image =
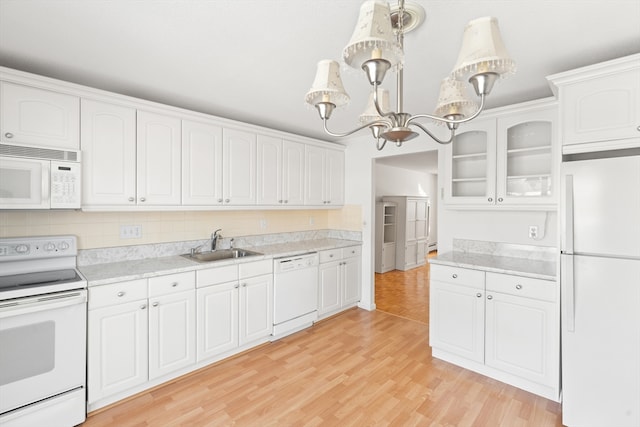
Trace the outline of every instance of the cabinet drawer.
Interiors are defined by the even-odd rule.
[[[341,259],[342,259],[342,249],[331,249],[333,250],[329,250],[321,251],[319,253],[319,262],[321,263],[325,263],[335,261]]]
[[[497,273],[492,273],[488,272],[486,275],[486,288],[487,292],[498,292],[518,296],[520,296],[553,302],[556,301],[557,287],[557,283],[553,281],[544,280]]]
[[[268,259],[254,262],[250,262],[239,264],[239,278],[245,278],[252,277],[267,274],[271,274],[273,271],[273,259]]]
[[[359,246],[354,246],[352,247],[347,247],[342,249],[342,257],[344,258],[359,257],[361,256],[361,247]]]
[[[196,271],[196,287],[199,288],[222,283],[230,282],[238,280],[238,266],[235,264],[225,266]]]
[[[484,288],[485,273],[481,271],[462,268],[431,264],[430,267],[430,279],[433,280],[449,283],[477,288]]]
[[[194,272],[183,272],[185,273],[180,273],[149,278],[149,297],[159,296],[184,291],[195,288],[195,276]]]
[[[89,288],[88,304],[88,310],[114,305],[121,304],[143,299],[147,299],[147,279],[136,280],[116,283],[107,285],[92,287]]]

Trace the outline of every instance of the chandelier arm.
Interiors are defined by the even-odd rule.
[[[379,125],[387,127],[389,126],[389,123],[381,120],[377,120],[372,122],[367,123],[350,131],[343,133],[335,133],[329,130],[327,126],[327,119],[323,119],[324,130],[328,135],[336,137],[343,137],[351,135],[361,130],[369,127],[375,125]]]
[[[383,112],[379,104],[378,99],[378,84],[374,82],[373,87],[373,97],[374,105],[378,114],[382,117],[386,117],[390,118],[392,127],[398,125],[393,112],[389,112],[387,113]]]
[[[407,125],[415,119],[422,118],[426,118],[434,120],[448,124],[459,124],[464,123],[470,121],[474,119],[482,112],[484,108],[486,95],[484,94],[480,94],[481,101],[480,106],[476,112],[472,115],[468,117],[461,119],[449,119],[437,116],[426,114],[422,114],[414,115],[406,121]],[[411,124],[417,125],[417,121]]]
[[[411,124],[419,128],[423,131],[435,141],[440,144],[445,145],[450,143],[453,141],[455,134],[455,129],[451,129],[451,133],[449,139],[447,140],[441,140],[437,137],[431,132],[429,130],[419,123],[416,122]]]
[[[380,143],[380,139],[382,138],[377,138],[376,145],[377,150],[380,151],[383,149],[387,142],[387,140],[386,139],[382,139],[383,142],[381,146]]]

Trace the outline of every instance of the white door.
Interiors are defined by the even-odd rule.
[[[197,358],[198,362],[234,349],[238,346],[238,323],[239,285],[237,281],[197,289]]]
[[[282,197],[284,205],[296,205],[300,206],[304,204],[305,154],[305,144],[284,140],[282,148]]]
[[[180,205],[181,199],[181,119],[174,117],[142,111],[137,112],[137,201],[139,205]]]
[[[239,302],[240,306],[239,315],[239,344],[243,345],[270,335],[272,331],[273,320],[272,307],[272,295],[273,283],[272,274],[245,279],[241,279],[240,284],[240,295]]]
[[[195,292],[191,290],[149,299],[149,378],[152,379],[195,363],[195,354],[196,350],[195,339],[196,328],[195,323]]]
[[[136,201],[136,112],[134,108],[120,106],[92,100],[82,99],[81,106],[81,118],[82,180],[82,206],[109,205],[134,205]]]
[[[0,141],[7,144],[36,146],[50,148],[78,150],[80,146],[79,130],[80,126],[80,101],[79,97],[50,91],[7,82],[0,82]]]
[[[332,312],[338,310],[341,306],[341,295],[340,288],[341,280],[340,276],[341,272],[340,266],[340,262],[336,261],[319,265],[318,300],[318,314],[320,315]]]
[[[140,300],[88,311],[88,402],[92,403],[103,398],[123,391],[144,383],[148,380],[148,320],[147,299]]]
[[[223,160],[222,127],[214,124],[182,120],[182,205],[221,205],[223,201],[222,188],[222,168]]]
[[[464,286],[460,286],[432,280],[430,286],[430,314],[429,329],[430,345],[435,348],[449,352],[480,363],[484,363],[484,291]]]
[[[258,135],[257,140],[257,205],[283,205],[282,184],[283,169],[282,158],[283,146],[282,139],[262,135]]]
[[[485,360],[486,365],[541,384],[552,386],[554,377],[557,347],[552,344],[558,340],[556,304],[531,298],[526,298],[488,291],[486,303]]]
[[[232,129],[223,129],[223,183],[224,205],[255,205],[256,201],[256,167],[257,157],[256,134]]]

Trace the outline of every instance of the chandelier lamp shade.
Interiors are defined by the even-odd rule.
[[[340,75],[341,64],[333,60],[322,60],[318,63],[316,75],[311,88],[305,96],[305,101],[316,108],[323,122],[325,133],[335,137],[345,137],[368,127],[377,141],[377,149],[382,150],[388,140],[399,146],[419,135],[413,128],[420,129],[440,144],[447,144],[453,141],[458,126],[477,117],[485,107],[485,99],[489,94],[498,78],[515,73],[515,64],[508,54],[501,37],[497,19],[493,17],[483,17],[470,21],[464,29],[462,44],[457,61],[451,73],[442,80],[436,108],[432,114],[409,114],[403,110],[403,86],[404,34],[418,27],[424,19],[424,11],[421,6],[400,0],[394,8],[382,0],[369,0],[362,4],[357,25],[349,42],[343,51],[342,59],[347,66],[363,70],[372,88],[366,110],[359,116],[360,126],[343,134],[329,131],[327,123],[334,109],[347,104],[350,98],[344,88]],[[396,86],[397,90],[396,111],[391,111],[389,91],[381,87],[388,70],[397,72]],[[424,118],[447,126],[451,136],[446,140],[439,139],[421,123]],[[467,97],[465,81],[472,86],[479,100],[479,104]]]

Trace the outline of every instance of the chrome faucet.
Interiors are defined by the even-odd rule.
[[[217,247],[217,240],[221,237],[223,237],[218,233],[223,230],[222,229],[218,229],[214,231],[211,236],[211,251],[215,251]]]

